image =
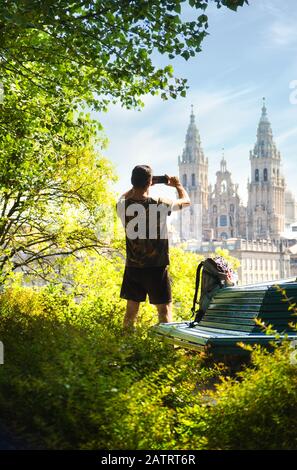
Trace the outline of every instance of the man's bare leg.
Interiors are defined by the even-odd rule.
[[[138,314],[140,303],[131,300],[127,300],[126,312],[125,315],[123,325],[124,329],[132,329],[136,320]]]
[[[159,319],[159,323],[167,323],[172,322],[172,304],[171,302],[167,304],[158,304],[156,305],[158,312]]]

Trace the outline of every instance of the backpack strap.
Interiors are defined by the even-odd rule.
[[[198,303],[198,312],[200,309],[200,304],[201,296],[202,284],[203,268],[204,262],[201,262],[198,266],[196,272],[196,277],[195,290],[191,312],[192,312],[192,318],[196,313],[196,306]],[[194,322],[191,323],[194,323],[196,319],[195,317]]]
[[[222,287],[222,282],[217,274],[210,269],[206,269],[209,267],[207,264],[208,259],[202,262],[197,266],[196,277],[195,292],[193,302],[193,304],[191,309],[192,315],[190,316],[195,318],[188,325],[191,329],[194,325],[200,321],[204,315],[204,313],[201,309],[201,304],[200,306],[201,299],[202,283],[203,271],[207,272],[207,274],[216,279],[220,288]],[[206,265],[204,267],[205,261],[206,261]],[[212,259],[209,260],[213,263]],[[218,286],[214,287],[217,288]]]

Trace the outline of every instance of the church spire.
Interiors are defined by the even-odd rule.
[[[263,103],[262,108],[262,115],[266,114],[267,113],[266,104],[266,99],[264,96],[262,99]]]
[[[190,120],[191,123],[195,123],[194,107],[192,103],[191,107],[191,111]]]
[[[225,159],[224,150],[225,150],[223,146],[222,151],[222,157],[220,166],[221,168],[221,172],[223,173],[227,171],[227,163]]]
[[[278,158],[278,153],[273,139],[273,135],[271,125],[267,113],[266,101],[264,97],[262,106],[261,115],[258,126],[257,133],[257,140],[254,149],[254,155],[259,158]]]
[[[199,133],[195,121],[195,117],[193,108],[193,104],[191,106],[190,122],[188,127],[185,141],[185,145],[182,156],[182,163],[192,163],[202,161],[204,161],[204,154],[201,145],[201,141]]]
[[[270,123],[267,115],[266,100],[264,96],[262,99],[263,100],[262,111],[261,117],[260,119],[260,123],[266,123],[270,125]]]

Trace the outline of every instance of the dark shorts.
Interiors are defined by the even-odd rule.
[[[120,296],[122,298],[139,302],[145,301],[147,293],[148,294],[150,303],[153,304],[166,304],[170,303],[172,299],[171,290],[171,283],[168,271],[168,266],[162,267],[149,267],[139,268],[126,266],[123,279]]]

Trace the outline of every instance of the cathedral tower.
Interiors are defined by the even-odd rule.
[[[250,152],[251,172],[251,180],[248,184],[248,234],[250,239],[279,239],[281,234],[284,230],[285,206],[284,196],[285,194],[285,181],[281,171],[281,156],[275,145],[270,122],[267,115],[265,99],[263,100],[262,112],[257,131],[257,140],[253,151]]]
[[[185,146],[181,157],[178,158],[179,172],[180,181],[188,192],[191,200],[191,206],[180,213],[180,226],[179,228],[181,240],[195,239],[201,241],[203,231],[207,229],[208,221],[208,159],[205,158],[201,143],[199,132],[196,125],[192,105],[191,110],[190,121],[187,132],[185,142]]]

